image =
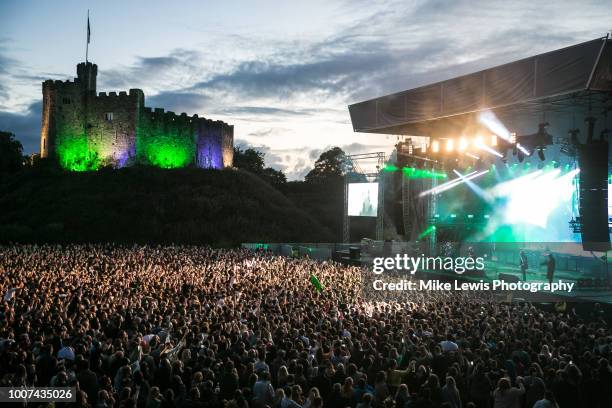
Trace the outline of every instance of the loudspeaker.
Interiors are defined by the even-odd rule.
[[[581,232],[583,249],[589,251],[600,251],[604,252],[610,249],[610,238],[608,224],[608,143],[604,141],[593,141],[588,144],[579,146],[580,188],[580,216],[582,221]]]

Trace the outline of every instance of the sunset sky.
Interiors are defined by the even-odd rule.
[[[0,129],[15,133],[28,153],[37,152],[39,145],[41,98],[41,82],[46,79],[72,79],[76,74],[76,64],[85,59],[86,15],[89,7],[92,35],[88,59],[98,65],[98,91],[120,91],[138,87],[145,91],[147,106],[219,119],[235,125],[235,144],[255,147],[264,152],[267,164],[286,173],[290,179],[302,179],[322,150],[336,145],[351,153],[391,151],[396,139],[392,136],[353,133],[346,105],[370,98],[463,74],[602,36],[612,29],[610,1],[517,1],[507,2],[454,0],[412,1],[227,1],[0,1]]]

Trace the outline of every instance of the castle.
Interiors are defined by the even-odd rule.
[[[135,164],[151,165],[164,168],[194,166],[204,168],[222,168],[232,166],[233,156],[233,126],[221,121],[215,121],[183,113],[179,115],[159,108],[153,109],[146,107],[144,93],[139,89],[131,89],[127,92],[96,93],[97,65],[90,62],[77,64],[77,77],[72,81],[44,81],[42,85],[43,98],[41,138],[41,157],[55,158],[64,169],[76,171],[95,170],[103,166],[123,167]]]

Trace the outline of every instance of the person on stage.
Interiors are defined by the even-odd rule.
[[[541,264],[547,266],[547,277],[549,284],[552,284],[553,279],[556,266],[556,263],[552,253],[549,253],[546,260]]]
[[[523,281],[526,281],[526,272],[528,268],[528,260],[524,251],[522,249],[520,252],[520,262],[519,264],[523,279]]]

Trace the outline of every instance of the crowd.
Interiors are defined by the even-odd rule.
[[[527,303],[500,303],[484,295],[464,292],[414,293],[395,301],[364,298],[362,269],[306,259],[292,259],[243,249],[217,250],[201,247],[167,246],[163,247],[98,245],[36,246],[0,246],[0,386],[76,386],[76,402],[70,405],[82,407],[175,407],[298,408],[341,407],[549,408],[612,407],[612,335],[602,308],[593,303],[588,313],[578,314],[572,308],[560,313]],[[315,274],[323,289],[318,291],[310,277]]]

